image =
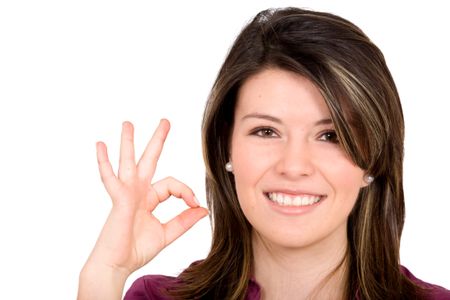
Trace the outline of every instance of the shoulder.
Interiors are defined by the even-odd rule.
[[[147,300],[151,299],[160,300],[168,300],[170,299],[166,294],[167,289],[177,283],[177,278],[175,277],[160,275],[147,275],[137,279],[132,285],[125,295],[124,300]]]
[[[416,284],[424,289],[426,293],[426,299],[435,300],[450,300],[450,291],[443,287],[433,284],[425,282],[415,277],[406,267],[402,266],[401,267],[402,273],[409,279]]]

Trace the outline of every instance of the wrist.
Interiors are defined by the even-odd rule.
[[[122,296],[125,283],[129,275],[127,271],[114,267],[87,262],[81,271],[79,281],[78,300],[110,299],[122,299]]]

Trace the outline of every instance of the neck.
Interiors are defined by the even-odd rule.
[[[255,279],[261,285],[263,299],[342,299],[345,294],[345,290],[347,279],[347,243],[346,236],[344,242],[336,243],[336,239],[326,240],[306,247],[294,248],[289,248],[272,244],[256,233],[253,232],[254,271]]]

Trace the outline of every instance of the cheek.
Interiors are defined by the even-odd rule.
[[[253,173],[258,173],[259,169],[263,168],[263,165],[265,162],[260,153],[262,149],[258,149],[258,147],[253,147],[251,143],[249,142],[249,138],[244,136],[239,135],[235,134],[237,135],[233,135],[231,147],[231,160],[233,165],[234,173],[236,179],[241,178],[250,178],[254,177]]]
[[[231,160],[233,165],[233,170],[238,197],[240,201],[246,200],[253,197],[255,191],[258,191],[258,184],[262,178],[273,165],[274,156],[272,151],[267,147],[263,147],[253,144],[246,139],[235,138],[233,141],[232,146]]]
[[[333,189],[337,197],[341,196],[345,198],[341,200],[347,200],[351,202],[355,201],[363,182],[364,171],[355,165],[348,159],[342,156],[332,157],[331,161],[324,162],[321,169],[328,183]]]
[[[245,150],[240,153],[239,152],[235,152],[231,159],[233,163],[233,167],[235,175],[245,175],[245,174],[249,175],[254,174],[252,177],[265,171],[272,165],[273,155],[271,156],[269,152],[265,155],[262,155],[248,149],[247,151]]]

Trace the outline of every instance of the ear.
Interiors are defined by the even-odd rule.
[[[369,185],[364,179],[362,180],[361,181],[361,186],[359,187],[363,188],[367,187]]]

